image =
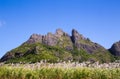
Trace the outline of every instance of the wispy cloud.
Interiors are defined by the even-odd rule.
[[[0,20],[0,27],[4,26],[6,24],[5,21]]]

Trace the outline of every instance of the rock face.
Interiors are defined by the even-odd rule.
[[[14,58],[14,54],[13,54],[9,52],[8,52],[1,58],[0,62],[1,60],[2,62],[7,60],[10,59]]]
[[[31,35],[27,42],[25,43],[31,44],[39,42],[40,43],[50,46],[56,46],[57,44],[57,46],[62,48],[63,47],[69,50],[72,50],[73,48],[73,44],[71,40],[70,35],[66,34],[68,33],[63,32],[63,30],[61,29],[57,29],[55,34],[50,33],[50,32],[46,34],[48,35],[41,35],[35,34]]]
[[[43,38],[42,43],[50,46],[55,46],[56,45],[58,41],[56,37],[54,37],[56,36],[51,33],[49,33],[42,38],[42,40]]]
[[[62,29],[57,29],[55,35],[55,36],[59,38],[65,34]]]
[[[73,43],[77,43],[81,40],[84,40],[85,39],[82,35],[77,32],[78,31],[74,29],[72,30],[72,34],[71,38]]]
[[[58,59],[63,60],[70,60],[68,59],[80,61],[92,59],[103,61],[110,61],[109,51],[105,49],[105,48],[98,44],[93,42],[89,39],[84,37],[83,35],[79,34],[79,32],[78,31],[74,29],[72,30],[72,34],[71,36],[63,31],[62,29],[57,29],[55,33],[55,34],[50,33],[50,32],[45,35],[34,34],[30,36],[30,37],[27,41],[17,48],[14,49],[8,52],[2,57],[0,61],[8,61],[12,59],[14,60],[16,58],[27,59],[31,59],[31,61],[35,60],[35,56],[37,60],[38,61],[42,59],[47,59],[53,61],[53,58],[55,62]],[[120,44],[116,44],[118,45],[113,45],[112,49],[114,53],[115,52],[117,52],[113,55],[120,55],[120,50],[119,48]],[[104,55],[108,56],[105,59]],[[32,58],[28,57],[31,56],[32,56]],[[103,57],[103,58],[100,57],[104,56]],[[92,57],[94,58],[91,58]]]
[[[83,49],[87,52],[90,53],[94,53],[98,51],[98,49],[102,49],[101,52],[104,51],[106,51],[105,48],[104,48],[98,44],[96,43],[94,43],[87,38],[86,38],[82,35],[78,33],[75,29],[72,30],[72,34],[71,39],[73,43],[75,46],[76,47],[78,47],[76,48],[80,50]]]
[[[27,42],[25,43],[34,43],[38,42],[42,43],[42,35],[35,34],[31,35],[31,36]]]
[[[110,49],[109,49],[112,54],[116,56],[120,56],[120,41],[115,43],[114,43]]]

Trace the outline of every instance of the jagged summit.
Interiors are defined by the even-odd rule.
[[[1,59],[2,63],[3,61],[10,62],[37,62],[45,59],[49,61],[47,62],[57,62],[57,60],[67,61],[70,60],[83,62],[81,61],[88,61],[88,60],[104,62],[110,62],[112,60],[111,57],[110,52],[106,49],[100,45],[91,41],[90,39],[86,38],[77,31],[78,30],[73,29],[70,35],[62,30],[63,29],[57,29],[55,33],[54,34],[49,32],[45,35],[36,34],[32,34],[29,39],[20,46],[6,53]]]
[[[32,34],[28,40],[28,41],[25,42],[28,43],[33,43],[38,42],[43,43],[48,40],[49,42],[50,39],[53,40],[56,38],[57,39],[61,38],[62,36],[66,36],[70,37],[70,35],[66,33],[61,29],[57,29],[55,34],[53,34],[49,32],[48,31],[47,35],[33,34]],[[73,38],[71,39],[74,44],[76,42],[74,41],[81,40],[79,39],[83,40],[87,39],[80,34],[79,33],[77,30],[73,29],[72,28],[72,32],[70,33],[72,33],[71,37]],[[52,38],[54,39],[51,39]]]
[[[59,29],[61,28],[57,29],[55,34],[58,38],[59,37],[63,36],[65,32],[61,29]]]
[[[41,44],[42,40],[42,35],[36,34],[32,34],[29,39],[26,43],[31,43],[40,42]]]

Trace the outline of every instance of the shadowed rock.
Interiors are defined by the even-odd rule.
[[[110,49],[109,49],[112,54],[116,56],[120,56],[120,41],[115,43],[114,43]]]
[[[82,35],[77,32],[78,31],[74,29],[72,30],[72,34],[71,38],[74,44],[75,43],[76,43],[80,40],[84,40],[85,39]]]

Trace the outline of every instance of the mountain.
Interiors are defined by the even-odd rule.
[[[29,39],[21,45],[18,47],[8,52],[2,57],[0,61],[3,62],[5,61],[7,63],[13,62],[15,63],[20,62],[24,62],[24,63],[28,62],[32,63],[34,62],[38,62],[42,60],[46,60],[48,62],[54,62],[67,61],[71,60],[72,61],[80,61],[78,62],[87,61],[91,61],[96,62],[94,61],[105,62],[110,62],[114,60],[113,55],[106,49],[100,45],[91,41],[89,38],[85,38],[83,35],[79,34],[77,30],[73,29],[72,32],[72,34],[70,35],[66,33],[61,29],[57,29],[55,33],[55,34],[50,33],[50,32],[45,35],[35,34],[31,35]]]
[[[120,41],[119,41],[115,43],[114,43],[110,49],[108,50],[112,53],[110,54],[113,54],[117,60],[120,60]]]

